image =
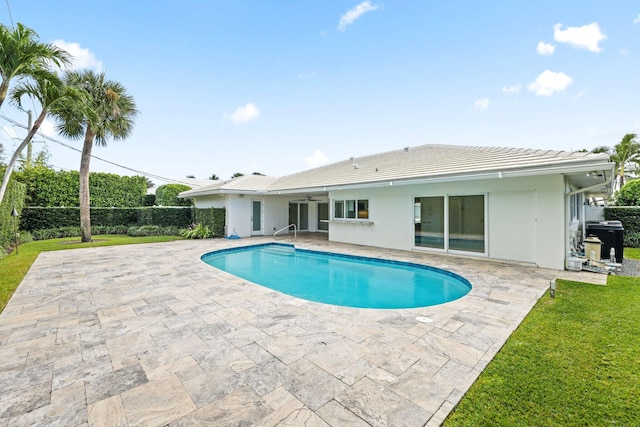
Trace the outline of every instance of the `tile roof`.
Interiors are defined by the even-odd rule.
[[[486,173],[525,171],[533,173],[537,170],[560,167],[569,169],[574,166],[602,165],[609,162],[609,155],[602,153],[569,152],[549,150],[512,148],[463,146],[434,144],[412,147],[371,155],[353,158],[278,178],[253,175],[244,176],[226,181],[217,181],[213,184],[181,193],[182,197],[231,192],[278,192],[301,191],[347,185],[370,184],[381,182],[424,179],[454,179]]]
[[[278,178],[259,175],[244,175],[242,176],[223,181],[211,181],[210,185],[199,187],[179,194],[182,197],[189,197],[216,193],[233,192],[244,192],[242,191],[255,192],[266,191],[269,186],[275,182]]]
[[[308,188],[327,187],[343,185],[372,183],[393,180],[425,179],[455,177],[491,172],[505,172],[541,168],[609,162],[609,156],[605,154],[512,148],[480,147],[445,145],[425,145],[414,147],[408,147],[398,150],[354,158],[282,177],[269,187],[269,191],[281,191]]]

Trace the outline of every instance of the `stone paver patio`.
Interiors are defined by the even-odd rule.
[[[474,259],[346,245],[304,236],[295,243],[298,247],[409,261],[451,270],[467,278],[474,285],[470,294],[459,300],[438,306],[406,310],[372,310],[331,306],[290,297],[224,273],[199,261],[200,254],[221,248],[267,242],[270,238],[194,241],[71,250],[41,253],[0,317],[0,426],[27,425],[93,426],[288,425],[323,426],[408,426],[439,425],[559,272]],[[574,279],[604,281],[607,276],[585,275]],[[419,322],[416,317],[427,317],[431,322]]]

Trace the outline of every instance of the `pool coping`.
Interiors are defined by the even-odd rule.
[[[265,425],[315,423],[323,425],[439,425],[560,272],[469,258],[450,257],[417,251],[400,251],[343,244],[299,236],[296,247],[421,263],[452,271],[470,280],[473,289],[465,297],[448,303],[418,309],[378,310],[341,307],[300,300],[229,275],[200,261],[200,255],[212,250],[275,241],[267,237],[233,240],[206,240],[81,249],[41,253],[0,316],[0,383],[4,392],[0,404],[0,425],[27,424],[102,425],[187,425],[207,423]]]

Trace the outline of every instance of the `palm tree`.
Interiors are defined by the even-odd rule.
[[[13,78],[25,76],[45,78],[49,72],[49,67],[54,64],[60,67],[71,63],[71,57],[67,52],[51,44],[41,43],[36,32],[18,22],[16,29],[11,29],[0,23],[0,107],[7,96],[10,82]]]
[[[105,72],[99,73],[89,70],[78,72],[68,72],[65,78],[66,84],[82,89],[88,95],[87,110],[76,109],[63,116],[58,129],[65,136],[78,139],[84,137],[79,174],[80,180],[79,192],[81,237],[83,242],[91,242],[89,177],[91,153],[93,144],[106,146],[108,139],[121,140],[129,136],[134,124],[134,119],[138,112],[133,98],[120,83],[105,78]]]
[[[632,133],[625,135],[619,143],[614,146],[610,155],[611,159],[615,164],[616,172],[619,179],[619,188],[623,187],[625,180],[625,168],[627,168],[633,164],[640,165],[640,142],[637,141],[637,135]]]
[[[2,201],[14,166],[24,148],[28,145],[48,114],[56,116],[62,114],[67,111],[81,108],[84,103],[85,94],[76,88],[65,85],[63,81],[53,73],[48,73],[42,72],[31,82],[21,82],[11,93],[10,100],[22,110],[22,97],[26,95],[31,98],[36,100],[41,104],[42,109],[25,138],[15,151],[8,164],[3,176],[2,184],[0,186],[0,202]]]

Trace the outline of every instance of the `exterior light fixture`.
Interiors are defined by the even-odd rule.
[[[555,297],[556,284],[556,280],[555,279],[551,281],[549,287],[550,297],[553,298]]]

